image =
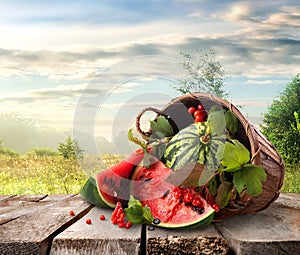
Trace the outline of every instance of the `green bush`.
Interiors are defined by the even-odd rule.
[[[0,154],[6,155],[14,157],[20,156],[19,155],[15,150],[7,148],[0,148]]]
[[[284,90],[280,95],[279,99],[274,100],[268,109],[268,112],[264,116],[263,120],[263,124],[261,127],[263,133],[271,142],[277,149],[282,156],[287,165],[296,167],[299,163],[300,153],[300,133],[297,129],[297,120],[296,116],[300,115],[300,74],[299,74],[292,78],[291,82],[287,84],[286,88]]]
[[[65,143],[60,143],[58,149],[59,154],[64,158],[67,159],[81,159],[83,156],[83,150],[81,149],[77,140],[73,140],[70,136],[68,136],[65,141]]]

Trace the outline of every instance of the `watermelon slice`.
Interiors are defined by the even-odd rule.
[[[120,201],[124,205],[128,202],[130,194],[129,195],[130,179],[133,171],[136,166],[141,162],[144,157],[143,150],[140,149],[129,155],[126,159],[106,169],[99,172],[95,177],[96,178],[91,177],[88,179],[81,189],[80,193],[86,200],[95,205],[101,207],[107,207],[114,208],[117,202]]]
[[[215,210],[213,209],[201,195],[194,190],[190,189],[192,196],[197,196],[198,202],[198,206],[194,206],[191,202],[185,202],[175,194],[178,189],[183,189],[174,185],[165,181],[165,180],[173,171],[160,161],[156,159],[153,159],[152,165],[148,168],[141,165],[136,168],[133,174],[132,179],[131,192],[133,196],[141,202],[143,206],[148,206],[154,219],[160,219],[153,223],[160,227],[171,228],[203,228],[210,224],[214,217]]]

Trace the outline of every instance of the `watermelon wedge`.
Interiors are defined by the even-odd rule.
[[[139,149],[120,162],[108,168],[101,171],[95,177],[90,177],[83,186],[80,191],[81,196],[91,203],[97,206],[101,207],[105,207],[114,208],[117,202],[120,201],[124,206],[129,199],[130,193],[129,195],[130,179],[133,171],[138,164],[143,160],[144,156],[143,150]]]
[[[173,171],[160,161],[156,159],[151,166],[147,168],[141,165],[136,168],[132,176],[131,191],[132,195],[141,202],[144,207],[148,206],[155,221],[154,224],[160,227],[169,228],[203,228],[210,224],[214,217],[215,211],[197,191],[193,189],[185,189],[174,185],[165,181],[165,180]],[[189,193],[192,199],[197,200],[197,204],[192,201],[185,201],[184,194]],[[178,191],[182,192],[182,195],[178,196]]]

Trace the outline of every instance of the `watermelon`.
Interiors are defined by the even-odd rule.
[[[152,158],[152,165],[148,168],[141,165],[138,166],[135,170],[132,177],[133,182],[131,184],[131,193],[135,198],[139,200],[144,207],[149,207],[154,220],[154,224],[160,227],[169,228],[203,228],[210,224],[214,217],[214,210],[199,193],[194,190],[190,189],[189,190],[193,197],[197,197],[199,201],[199,206],[194,206],[191,201],[186,203],[183,199],[179,199],[176,193],[177,191],[182,189],[172,184],[165,181],[165,180],[173,171],[160,161]]]
[[[217,155],[221,153],[224,148],[225,139],[224,138],[211,133],[211,130],[208,122],[198,122],[192,124],[181,130],[173,137],[167,145],[164,154],[164,158],[167,166],[175,171],[180,168],[189,163],[195,163],[206,164],[209,169],[215,169],[219,166],[220,160]]]
[[[130,194],[129,195],[130,179],[133,171],[136,166],[143,160],[144,156],[143,150],[139,149],[120,162],[106,169],[101,171],[95,177],[90,177],[83,186],[80,191],[81,196],[91,203],[97,206],[101,207],[105,207],[114,208],[117,202],[120,201],[124,205],[128,202]]]

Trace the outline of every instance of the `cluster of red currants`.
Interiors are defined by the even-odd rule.
[[[200,102],[197,107],[197,108],[193,106],[192,106],[188,108],[188,112],[192,115],[193,115],[195,122],[205,122],[207,119],[207,113],[202,104]]]
[[[200,214],[204,212],[204,206],[202,200],[203,199],[200,194],[193,189],[180,187],[176,187],[173,191],[174,197],[180,201],[184,202],[185,204],[189,204],[194,207],[192,208],[200,213]],[[211,205],[216,212],[220,211],[219,210],[219,206],[215,203]]]
[[[195,207],[203,207],[203,204],[201,199],[201,195],[192,189],[180,187],[176,187],[173,191],[174,197],[180,201],[182,201],[186,204],[190,203]]]
[[[125,214],[120,202],[117,202],[116,206],[111,216],[111,221],[114,225],[118,225],[119,228],[124,228],[129,229],[132,225],[132,223],[126,220]]]

